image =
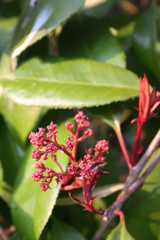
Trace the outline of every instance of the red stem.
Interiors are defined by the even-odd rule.
[[[120,210],[122,209],[117,209],[114,213],[114,215],[119,216],[120,220],[120,222],[124,222],[125,221],[125,217],[122,211]]]
[[[142,129],[142,124],[139,124],[139,121],[137,124],[137,129],[135,143],[133,151],[133,153],[131,161],[131,165],[134,166],[136,165],[137,158],[139,147],[140,138]]]
[[[70,159],[71,163],[74,163],[75,161],[75,159],[71,153],[67,151],[67,149],[62,147],[60,144],[56,143],[54,143],[57,148],[65,153]]]
[[[117,136],[121,149],[127,164],[129,169],[133,168],[132,167],[131,163],[130,162],[130,157],[129,157],[127,149],[122,135],[120,128],[115,131],[115,132]]]
[[[92,158],[92,162],[95,163],[96,160],[103,155],[103,152],[100,152]]]
[[[53,158],[52,156],[52,160],[56,163],[59,168],[61,173],[65,173],[64,172],[61,166],[57,161],[54,156]]]
[[[76,155],[78,143],[78,139],[80,128],[77,127],[76,133],[74,137],[74,146],[72,151],[72,155],[75,163],[76,159]]]
[[[61,187],[61,191],[70,191],[74,189],[76,189],[81,187],[83,186],[80,186],[76,185],[78,186],[73,186],[71,183],[70,185],[62,186]]]

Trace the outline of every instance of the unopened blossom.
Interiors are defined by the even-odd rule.
[[[156,91],[156,90],[154,87],[150,94],[149,83],[146,75],[144,73],[144,77],[142,78],[141,76],[140,80],[139,101],[138,114],[138,118],[131,121],[133,122],[137,122],[137,129],[135,142],[132,159],[131,160],[131,164],[133,167],[136,163],[139,152],[141,152],[139,148],[140,137],[143,125],[149,119],[157,115],[158,114],[153,113],[160,103],[160,92]]]
[[[32,176],[34,181],[39,182],[41,187],[42,191],[48,190],[53,179],[54,178],[57,184],[61,184],[61,190],[70,191],[76,188],[82,188],[83,192],[83,199],[79,200],[75,198],[69,193],[72,198],[73,199],[80,204],[85,207],[86,210],[97,213],[102,215],[103,211],[100,209],[96,210],[93,206],[93,201],[94,197],[92,196],[94,187],[96,183],[96,179],[101,175],[105,173],[100,170],[106,165],[105,159],[102,155],[105,153],[108,153],[109,148],[108,141],[104,140],[98,141],[94,148],[86,149],[85,155],[78,160],[76,157],[78,143],[83,141],[87,138],[93,134],[93,130],[89,128],[90,124],[85,114],[80,110],[75,116],[76,126],[67,121],[65,125],[68,130],[69,130],[70,134],[66,140],[64,140],[64,144],[59,144],[57,134],[58,130],[57,125],[52,122],[46,128],[39,128],[39,131],[37,133],[31,132],[29,138],[31,143],[37,147],[33,149],[32,158],[36,160],[35,168],[37,169]],[[65,172],[63,168],[56,158],[56,153],[60,151],[67,155],[70,161]],[[45,165],[45,161],[49,161],[49,160],[53,161],[57,166],[58,170],[56,171],[51,168],[47,168]],[[40,159],[44,162],[39,162]]]
[[[83,111],[79,111],[75,116],[74,120],[77,122],[79,128],[84,128],[89,127],[90,124],[88,120],[87,121],[87,117],[84,115]]]
[[[137,122],[138,125],[142,125],[150,118],[154,116],[153,111],[157,108],[160,103],[160,92],[158,92],[154,87],[151,92],[150,94],[149,83],[146,75],[144,73],[144,77],[142,78],[141,76],[140,81],[139,99],[138,116],[138,118],[133,120],[132,122],[138,121]]]
[[[109,142],[105,140],[100,140],[100,142],[99,140],[95,146],[95,152],[98,153],[102,153],[107,152],[108,153],[109,148],[109,144],[108,146]]]

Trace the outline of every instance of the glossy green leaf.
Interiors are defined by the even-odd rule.
[[[137,76],[131,72],[122,68],[108,64],[87,60],[73,60],[54,62],[51,60],[45,61],[41,61],[38,59],[32,59],[17,69],[15,72],[2,75],[0,83],[1,89],[1,94],[3,94],[12,100],[20,104],[29,105],[44,106],[49,108],[53,107],[60,108],[92,106],[104,105],[105,104],[117,101],[123,101],[127,99],[138,95],[139,87],[139,81]]]
[[[11,30],[14,25],[16,21],[16,18],[0,18],[0,57],[1,55],[1,54],[4,49],[4,47],[7,43],[10,37]]]
[[[120,222],[118,226],[115,228],[114,229],[111,233],[107,238],[107,240],[134,240],[134,239],[128,232],[125,225],[125,224],[124,220],[123,222]]]
[[[129,200],[126,204],[125,212],[127,228],[134,237],[136,240],[147,239],[160,239],[160,206],[159,202],[160,196],[160,163],[158,163],[158,164],[147,178],[145,183],[141,190],[134,193],[134,194]],[[160,152],[160,147],[159,150]]]
[[[134,44],[134,48],[139,59],[156,75],[159,80],[160,78],[160,56],[158,55],[158,51],[157,47],[158,47],[157,30],[157,26],[156,26],[158,18],[159,17],[157,12],[156,11],[156,3],[153,1],[149,7],[141,14],[139,16],[137,20],[133,37]]]
[[[89,18],[84,18],[82,19],[79,17],[75,18],[65,26],[63,30],[59,40],[60,54],[66,57],[77,57],[90,59],[99,61],[103,61],[108,63],[122,67],[126,67],[125,55],[121,46],[116,38],[110,33],[108,25],[104,22],[100,21],[101,22],[96,22]]]
[[[14,190],[12,202],[11,206],[12,212],[13,221],[17,231],[22,240],[24,236],[28,239],[37,240],[39,237],[52,212],[54,206],[59,192],[59,187],[55,181],[52,182],[51,187],[52,188],[45,192],[41,191],[39,184],[32,180],[32,175],[35,170],[34,166],[36,162],[31,158],[32,150],[34,148],[30,148],[26,154],[22,165],[19,172]],[[59,143],[63,143],[66,138],[68,134],[68,130],[64,127],[64,123],[58,126],[59,132]],[[68,159],[64,153],[58,152],[57,159],[60,163],[64,170],[68,163]],[[50,168],[53,168],[55,171],[58,170],[56,165],[51,161],[47,160],[45,165]]]
[[[75,229],[71,226],[63,222],[56,219],[54,219],[53,224],[53,226],[51,232],[51,236],[50,240],[56,240],[54,239],[63,240],[85,240],[85,238]]]
[[[79,1],[72,0],[68,0],[66,5],[66,0],[50,0],[36,1],[32,1],[28,0],[20,17],[16,27],[14,33],[12,41],[12,59],[16,58],[23,51],[29,46],[31,45],[42,38],[42,37],[46,36],[52,31],[60,24],[66,20],[69,16],[76,12],[79,8],[83,6],[84,0],[77,0]]]
[[[109,185],[108,185],[100,187],[96,187],[94,191],[93,192],[93,196],[97,196],[96,199],[106,197],[120,190],[122,190],[122,189],[124,185],[125,184],[111,184]],[[70,205],[77,204],[77,203],[73,201],[70,197],[62,197],[64,198],[59,198],[57,201],[57,205]],[[82,195],[81,194],[78,194],[74,195],[74,197],[82,197]]]
[[[29,133],[32,129],[34,127],[35,123],[40,115],[41,111],[42,111],[41,108],[37,107],[28,107],[23,105],[17,104],[14,102],[10,100],[5,98],[1,98],[0,105],[0,110],[3,115],[7,121],[8,124],[16,138],[18,139],[21,144],[24,143]]]
[[[19,145],[15,140],[15,139],[7,127],[1,115],[0,118],[0,156],[2,164],[4,177],[4,181],[11,186],[13,186],[15,181],[16,175],[20,166],[22,157],[23,157],[23,151]]]

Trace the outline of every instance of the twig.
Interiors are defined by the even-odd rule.
[[[135,181],[128,189],[125,193],[119,195],[116,201],[107,209],[105,211],[104,215],[103,220],[107,221],[105,223],[104,221],[102,225],[96,233],[93,238],[93,240],[98,240],[102,239],[103,236],[106,230],[115,217],[114,213],[117,209],[121,208],[125,201],[130,197],[132,193],[140,187],[141,187],[145,180],[149,174],[160,160],[160,151],[159,151],[152,163],[150,165],[142,176]]]
[[[107,209],[105,211],[103,218],[103,223],[99,230],[98,230],[93,238],[93,240],[100,240],[104,234],[106,230],[114,218],[115,217],[114,213],[116,209],[121,208],[124,202],[129,198],[132,193],[140,187],[141,187],[145,180],[149,174],[160,160],[160,150],[152,162],[144,173],[138,178],[139,175],[152,154],[160,144],[160,130],[159,130],[144,154],[141,158],[137,165],[130,170],[129,176],[127,180],[124,188],[120,194],[118,196],[116,201]]]
[[[148,147],[146,151],[143,155],[139,161],[136,166],[135,166],[130,170],[128,178],[124,187],[122,191],[122,193],[126,191],[127,188],[128,190],[128,188],[137,178],[146,164],[153,153],[160,144],[160,128],[157,133]]]
[[[111,215],[113,214],[116,209],[121,208],[121,207],[126,200],[130,197],[130,195],[142,185],[149,174],[153,169],[159,161],[160,159],[160,151],[159,151],[155,158],[147,169],[142,176],[137,179],[126,191],[126,192],[120,194],[115,202],[107,209],[105,211],[104,217],[110,219]]]
[[[145,180],[148,176],[149,174],[153,169],[159,161],[160,159],[160,150],[150,165],[147,169],[143,174],[143,175],[136,180],[126,191],[126,192],[120,194],[117,199],[109,208],[105,210],[104,217],[110,219],[111,215],[113,214],[115,210],[121,208],[121,207],[125,201],[129,198],[129,196],[143,184]]]
[[[107,228],[108,228],[110,224],[113,220],[115,217],[115,215],[112,215],[110,219],[106,222],[106,221],[102,223],[101,227],[100,227],[93,237],[93,239],[91,240],[99,240],[103,238],[101,237],[103,237],[105,233]]]
[[[138,173],[137,177],[142,170],[145,165],[153,153],[160,144],[160,128],[157,133],[151,143],[148,147],[146,151],[136,166],[137,168],[137,175]]]

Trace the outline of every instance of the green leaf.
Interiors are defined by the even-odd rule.
[[[21,163],[21,160],[23,156],[23,151],[19,145],[15,140],[15,139],[7,127],[1,115],[0,118],[0,156],[2,164],[4,177],[4,181],[11,186],[13,186],[15,181],[16,176]]]
[[[123,220],[122,222],[120,222],[118,226],[115,228],[114,229],[108,237],[107,240],[134,240],[134,239],[128,232],[126,228],[125,223]]]
[[[153,170],[146,180],[144,185],[140,191],[135,192],[133,196],[130,198],[126,204],[125,212],[126,220],[126,224],[128,229],[134,237],[136,240],[147,239],[160,239],[160,228],[159,230],[160,222],[160,206],[159,202],[160,196],[160,173],[159,175],[160,169],[160,164],[158,164]],[[152,157],[152,159],[156,156],[154,155],[160,151],[160,147]]]
[[[12,100],[20,104],[29,105],[44,106],[49,108],[53,107],[57,108],[86,107],[102,105],[117,101],[123,101],[129,98],[137,96],[139,91],[139,81],[137,76],[131,72],[122,68],[108,64],[89,60],[72,60],[55,62],[51,59],[43,62],[38,59],[32,59],[17,69],[14,73],[2,74],[0,84],[1,94],[3,94]]]
[[[157,50],[158,44],[158,39],[156,39],[157,33],[157,26],[156,26],[158,18],[158,13],[156,13],[156,3],[153,1],[150,6],[145,11],[140,14],[137,20],[133,37],[134,48],[138,57],[149,69],[153,71],[153,72],[157,77],[160,81],[160,57],[158,54],[158,48]]]
[[[12,28],[15,23],[17,18],[0,18],[0,37],[1,35],[0,40],[0,57],[1,55],[1,54],[4,49],[5,44],[7,43],[10,37],[10,33]]]
[[[59,40],[60,54],[66,57],[77,57],[90,59],[100,61],[102,61],[125,68],[126,64],[125,55],[121,46],[116,38],[110,33],[108,25],[104,22],[100,21],[101,22],[96,22],[89,18],[84,18],[82,19],[79,17],[75,18],[66,25],[63,30]]]
[[[6,98],[1,98],[0,101],[0,108],[1,112],[6,119],[8,124],[12,131],[14,135],[20,143],[24,145],[24,143],[29,133],[32,129],[34,127],[35,123],[40,115],[41,111],[42,111],[41,108],[37,107],[30,107],[18,104]]]
[[[17,231],[21,239],[25,238],[34,240],[38,239],[41,233],[51,214],[57,198],[59,191],[60,186],[57,186],[57,184],[54,180],[51,184],[51,189],[45,192],[41,191],[39,184],[32,180],[32,174],[34,170],[35,161],[31,158],[32,150],[34,148],[30,148],[27,152],[25,156],[24,160],[19,172],[14,190],[12,202],[11,206],[13,221]],[[60,124],[58,130],[59,128],[59,143],[63,143],[66,138],[68,134],[68,130],[64,126],[64,124]],[[66,168],[68,163],[68,159],[65,154],[58,151],[57,158],[64,170]],[[51,161],[47,160],[45,165],[50,168],[53,168],[55,171],[58,170],[56,165]]]
[[[111,185],[107,185],[100,187],[96,187],[94,191],[93,192],[93,196],[97,196],[96,199],[105,197],[110,195],[118,191],[123,189],[124,185],[125,184],[109,184]],[[57,205],[70,205],[77,204],[77,203],[73,201],[70,197],[62,197],[57,200]],[[81,194],[78,194],[74,195],[74,197],[82,197],[82,195]]]
[[[56,219],[54,219],[53,224],[53,226],[51,230],[51,236],[50,240],[56,240],[54,239],[63,240],[85,240],[85,238],[75,229],[71,226],[63,222]]]
[[[84,0],[77,0],[79,1],[72,0],[68,0],[66,5],[66,0],[50,0],[36,1],[32,1],[28,0],[20,17],[14,32],[11,45],[12,45],[12,59],[15,59],[23,51],[37,41],[46,36],[51,32],[59,25],[65,21],[69,16],[76,12],[79,8],[83,6]]]

